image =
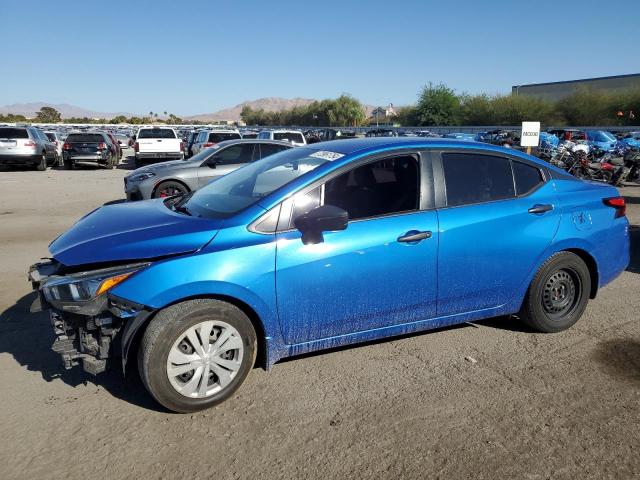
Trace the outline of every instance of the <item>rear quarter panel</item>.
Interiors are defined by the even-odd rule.
[[[626,217],[615,218],[615,210],[602,202],[604,198],[619,196],[618,190],[608,185],[594,182],[555,179],[555,184],[559,205],[562,211],[561,223],[554,242],[542,261],[559,251],[575,248],[584,250],[594,258],[598,272],[598,286],[602,287],[618,276],[628,266],[630,258],[629,223]]]

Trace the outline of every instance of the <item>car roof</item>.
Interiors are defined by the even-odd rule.
[[[281,141],[264,139],[259,139],[253,138],[251,139],[239,139],[227,140],[217,143],[218,148],[230,145],[239,144],[250,143],[269,144],[280,145],[290,147],[293,145],[290,143],[285,141]]]
[[[329,151],[345,155],[360,154],[388,149],[415,148],[449,148],[472,149],[488,151],[519,156],[523,156],[539,164],[543,161],[514,149],[509,149],[499,146],[485,143],[447,138],[405,137],[368,137],[366,138],[344,139],[316,143],[300,147],[317,151]]]

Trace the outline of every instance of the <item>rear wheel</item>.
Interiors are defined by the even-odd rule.
[[[164,198],[176,195],[181,195],[186,193],[190,190],[181,183],[174,181],[166,181],[160,183],[155,189],[153,194],[153,198]]]
[[[591,287],[591,277],[587,266],[581,258],[570,252],[560,252],[547,260],[538,271],[530,286],[519,315],[522,320],[536,330],[547,333],[557,332],[568,329],[581,317],[586,307]]]
[[[141,378],[146,388],[157,401],[170,410],[184,413],[197,411],[219,404],[231,396],[243,382],[254,364],[257,347],[256,333],[250,320],[239,308],[221,301],[208,299],[196,299],[171,306],[159,312],[146,329],[138,351],[138,364]]]
[[[45,151],[44,153],[43,151],[40,160],[40,161],[36,166],[36,170],[41,171],[45,171],[47,167],[47,159]]]

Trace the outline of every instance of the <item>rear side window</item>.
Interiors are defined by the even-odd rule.
[[[157,129],[141,129],[138,134],[137,138],[146,139],[144,138],[163,139],[171,139],[176,138],[174,131],[170,129],[163,129],[159,128]]]
[[[516,187],[516,195],[525,195],[536,189],[541,184],[544,182],[542,175],[539,169],[529,165],[515,161],[512,164]]]
[[[104,142],[105,140],[102,135],[98,134],[70,134],[65,141],[68,143],[95,143]]]
[[[49,140],[53,141],[57,141],[56,140],[55,134],[51,133],[45,133],[45,134]]]
[[[272,154],[279,152],[288,148],[289,147],[283,146],[285,145],[267,144],[260,144],[261,153],[261,157],[263,158]]]
[[[208,142],[219,143],[223,141],[230,140],[241,139],[240,134],[233,132],[223,132],[219,133],[209,133]]]
[[[23,139],[27,139],[29,138],[27,130],[23,128],[1,127],[0,130],[0,138]]]
[[[442,156],[446,186],[447,206],[455,206],[473,204],[515,197],[513,177],[510,162],[507,158],[477,154],[451,153],[444,153]]]

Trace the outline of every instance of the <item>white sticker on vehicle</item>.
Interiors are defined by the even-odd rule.
[[[310,155],[310,157],[313,157],[323,159],[329,161],[333,161],[338,159],[344,156],[344,154],[337,153],[337,152],[326,151],[320,150]]]

